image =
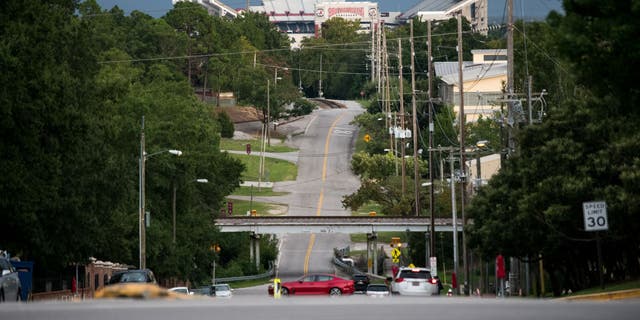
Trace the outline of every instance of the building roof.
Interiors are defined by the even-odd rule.
[[[408,19],[412,18],[420,12],[443,12],[446,14],[460,9],[460,7],[467,5],[476,0],[424,0],[405,11],[402,15],[403,18]]]
[[[488,78],[492,78],[507,75],[507,64],[503,63],[494,63],[474,64],[471,62],[463,62],[463,82],[471,81]],[[434,67],[436,72],[436,76],[439,76],[446,83],[450,85],[458,85],[459,77],[457,62],[435,62]],[[438,69],[446,73],[438,74]],[[451,64],[456,64],[454,69]],[[439,65],[440,64],[448,64],[446,65]]]

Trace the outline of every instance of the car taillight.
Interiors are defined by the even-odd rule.
[[[437,284],[437,280],[432,278],[430,281],[432,284]]]
[[[395,281],[396,283],[400,283],[404,281],[404,278],[396,278]]]

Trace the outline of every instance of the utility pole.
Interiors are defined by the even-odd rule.
[[[322,54],[321,52],[320,59],[320,66],[319,83],[319,97],[321,98],[323,97],[322,86]]]
[[[428,151],[430,190],[430,252],[432,257],[436,257],[435,244],[435,208],[434,204],[435,200],[434,193],[433,164],[432,166],[433,158],[433,142],[434,124],[433,117],[435,114],[432,101],[433,96],[432,91],[432,81],[433,77],[432,58],[431,20],[427,20],[427,37],[428,59],[428,93],[429,101],[428,105],[429,109],[428,113],[429,117],[429,144]]]
[[[458,57],[459,79],[460,108],[459,113],[460,139],[461,178],[461,215],[463,228],[462,233],[462,243],[465,291],[468,291],[469,267],[467,263],[466,240],[464,228],[466,225],[466,221],[464,212],[465,206],[466,180],[465,142],[465,125],[466,119],[464,109],[464,93],[463,70],[463,58],[462,35],[462,14],[460,11],[457,16],[458,24]]]
[[[371,81],[375,83],[375,73],[376,75],[375,68],[375,61],[376,57],[375,46],[375,40],[376,26],[375,22],[372,21],[371,26]]]
[[[412,92],[412,107],[413,127],[413,131],[412,138],[413,136],[414,164],[414,179],[415,185],[414,189],[415,203],[415,215],[419,217],[420,208],[419,193],[419,189],[420,184],[419,180],[418,163],[418,141],[417,137],[418,133],[417,128],[417,119],[416,100],[415,77],[415,63],[413,26],[413,20],[411,20],[410,25],[410,33],[411,55],[411,74],[412,82],[411,80]]]
[[[382,90],[381,83],[381,73],[382,75],[381,66],[381,61],[382,63],[381,54],[381,33],[383,32],[381,23],[376,22],[376,25],[378,29],[378,31],[376,35],[376,42],[377,44],[376,48],[377,52],[376,56],[377,58],[377,66],[376,70],[377,74],[377,81],[378,83],[377,88],[377,92],[380,94]]]
[[[458,277],[458,239],[457,220],[455,188],[454,165],[454,159],[453,155],[455,150],[451,147],[449,156],[450,160],[450,181],[452,208],[453,237],[453,273]],[[454,288],[455,294],[459,294],[458,285]]]
[[[145,122],[144,116],[142,116],[141,125],[140,150],[139,167],[139,206],[140,210],[139,215],[139,269],[146,269],[146,227],[145,214],[146,216],[145,207],[145,162],[146,158],[145,143],[145,136],[144,132]]]
[[[398,59],[399,81],[399,97],[400,111],[401,115],[400,118],[402,133],[403,132],[401,140],[402,181],[402,194],[405,194],[406,188],[405,181],[406,173],[405,150],[405,112],[404,108],[403,87],[403,82],[402,49],[401,39],[398,39]]]
[[[383,39],[382,42],[383,48],[382,52],[383,56],[383,66],[384,88],[384,93],[383,95],[384,99],[385,121],[387,124],[386,128],[389,130],[390,146],[390,150],[392,150],[392,154],[397,157],[397,151],[395,145],[396,136],[395,133],[395,115],[392,122],[390,118],[391,114],[390,95],[390,81],[389,77],[388,56],[386,37],[386,35],[383,31],[382,35]],[[396,166],[396,175],[398,175],[397,159],[393,162],[395,162]],[[394,130],[389,129],[393,126]]]
[[[513,0],[507,0],[507,13],[508,17],[507,36],[507,69],[507,97],[508,115],[513,121],[512,125],[507,127],[508,133],[508,144],[507,157],[511,156],[516,150],[516,132],[519,126],[519,117],[515,117],[514,108],[515,95],[514,80],[515,79],[514,72],[514,56],[513,33],[514,26],[513,19]],[[510,288],[512,291],[520,286],[518,279],[519,279],[519,264],[517,259],[510,257],[510,273],[509,271]],[[513,282],[511,278],[513,275]]]
[[[510,125],[508,128],[507,154],[509,157],[515,148],[515,137],[514,129],[517,125],[517,121],[514,115],[513,104],[512,100],[514,91],[514,56],[513,49],[514,51],[513,42],[513,0],[507,0],[507,14],[508,18],[507,33],[507,85],[506,89],[507,93],[507,115],[512,118],[514,122],[511,127]]]

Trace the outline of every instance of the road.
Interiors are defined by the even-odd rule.
[[[354,192],[359,187],[359,180],[350,172],[350,162],[358,132],[358,127],[349,124],[356,115],[364,111],[359,104],[352,102],[343,102],[345,109],[322,109],[313,113],[308,123],[304,134],[293,136],[288,143],[299,149],[297,162],[298,168],[298,180],[291,182],[275,183],[273,190],[287,192],[287,196],[271,197],[273,201],[288,204],[288,215],[301,216],[333,216],[350,215],[349,211],[343,208],[341,202],[344,195]],[[302,233],[279,235],[281,240],[280,257],[278,263],[278,276],[286,281],[308,272],[317,272],[336,273],[331,261],[334,247],[345,247],[350,244],[349,234],[314,234]]]
[[[423,319],[428,318],[461,320],[466,319],[517,320],[542,319],[592,320],[614,319],[619,320],[636,319],[640,311],[640,305],[637,300],[629,300],[605,303],[560,301],[556,300],[491,299],[456,297],[403,297],[371,298],[361,295],[337,297],[289,297],[276,300],[263,293],[259,295],[245,295],[237,290],[233,298],[205,298],[201,299],[168,301],[164,300],[88,300],[83,302],[16,303],[0,304],[0,319],[25,320],[39,319],[62,320],[90,319],[94,320],[113,319],[159,320],[170,319],[277,319],[281,320],[294,319],[316,320],[337,319],[362,320],[381,319]]]

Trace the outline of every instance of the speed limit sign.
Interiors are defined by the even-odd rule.
[[[584,202],[583,205],[584,221],[585,231],[591,231],[608,230],[607,210],[606,206],[606,202],[602,201],[598,201],[596,202]]]

